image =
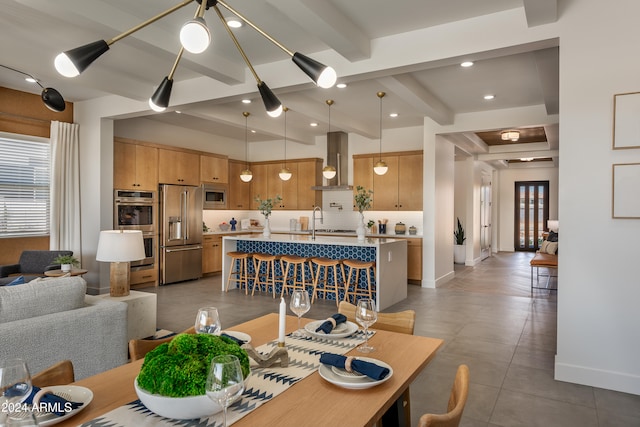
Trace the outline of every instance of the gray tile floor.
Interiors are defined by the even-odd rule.
[[[417,313],[415,334],[445,339],[445,343],[437,355],[411,386],[412,425],[417,426],[420,415],[427,412],[444,413],[457,366],[462,363],[469,365],[471,382],[470,393],[461,426],[504,426],[579,427],[640,426],[640,396],[633,395],[557,381],[552,378],[556,345],[556,295],[537,290],[533,299],[529,297],[529,254],[499,253],[474,267],[456,266],[456,277],[444,286],[434,290],[409,285],[409,298],[384,311],[395,311],[411,308]],[[179,332],[191,326],[198,306],[213,305],[219,308],[224,328],[278,310],[277,302],[266,294],[247,296],[237,291],[220,292],[222,278],[218,275],[200,280],[141,290],[158,293],[158,327]],[[336,312],[336,304],[318,300],[306,316],[313,318],[322,318]]]

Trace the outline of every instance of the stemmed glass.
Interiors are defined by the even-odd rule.
[[[215,335],[219,335],[221,330],[221,325],[217,308],[213,307],[204,307],[199,309],[196,317],[195,324],[195,332]]]
[[[5,426],[38,426],[34,411],[28,410],[23,402],[31,393],[32,389],[31,377],[26,364],[22,359],[10,359],[0,362],[0,425]]]
[[[310,310],[311,306],[310,303],[309,296],[306,290],[294,290],[291,297],[290,302],[290,310],[298,316],[298,327],[297,331],[292,335],[296,336],[305,336],[301,329],[301,317]]]
[[[206,383],[206,393],[208,397],[218,404],[223,407],[224,427],[227,427],[227,408],[238,398],[239,398],[244,390],[243,376],[240,361],[236,356],[227,354],[216,356],[212,359],[210,368]]]
[[[357,348],[357,350],[363,353],[369,353],[374,351],[374,347],[368,345],[368,327],[374,324],[377,320],[377,313],[375,310],[375,304],[373,300],[369,299],[360,299],[357,304],[356,311],[356,321],[363,326],[365,335],[365,343]]]

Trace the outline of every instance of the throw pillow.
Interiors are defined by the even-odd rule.
[[[550,242],[558,242],[558,233],[557,233],[553,231],[549,231],[549,236],[548,234],[547,240]]]
[[[546,253],[551,254],[556,254],[558,247],[558,243],[556,242],[549,242],[546,248]]]
[[[18,276],[18,277],[7,284],[4,286],[11,286],[20,285],[25,283],[24,277],[22,276]]]
[[[550,243],[548,240],[543,240],[540,246],[539,252],[543,253],[547,253],[547,249]]]

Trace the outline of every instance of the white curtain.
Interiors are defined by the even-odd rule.
[[[81,259],[80,212],[80,179],[79,156],[79,125],[71,123],[52,121],[50,135],[51,157],[50,204],[50,250],[72,250],[76,258]]]

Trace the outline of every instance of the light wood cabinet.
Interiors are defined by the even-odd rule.
[[[272,163],[267,165],[267,192],[268,196],[264,196],[272,198],[279,194],[283,199],[276,205],[274,205],[274,210],[297,209],[297,197],[298,189],[297,185],[298,181],[298,167],[297,162],[288,161],[286,165],[292,174],[291,178],[286,181],[280,180],[279,173],[285,163]]]
[[[204,235],[203,238],[202,267],[202,274],[222,272],[222,235]]]
[[[322,185],[322,159],[311,159],[307,160],[298,160],[297,188],[297,210],[311,210],[315,206],[322,206],[322,192],[310,188],[314,186]]]
[[[378,175],[373,172],[373,164],[380,159],[380,154],[372,154],[354,155],[353,163],[354,185],[354,194],[359,184],[366,189],[370,188],[374,191],[372,210],[383,211],[389,211],[400,210],[404,211],[417,210],[422,210],[423,192],[423,153],[418,151],[407,152],[382,153],[382,159],[388,164],[388,172],[383,175]]]
[[[158,148],[147,146],[114,141],[114,188],[121,189],[144,190],[153,190],[157,189],[158,181]]]
[[[407,238],[407,277],[409,281],[420,284],[422,280],[422,239],[418,238]]]
[[[200,182],[228,183],[229,169],[227,158],[208,155],[200,155]]]
[[[251,183],[251,203],[252,209],[258,209],[259,203],[255,201],[256,197],[263,199],[275,197],[275,194],[271,195],[268,194],[268,184],[267,186],[268,169],[267,164],[263,164],[251,163],[250,170],[252,171],[253,177]]]
[[[321,185],[322,181],[321,168],[323,159],[309,159],[287,160],[286,167],[292,171],[291,179],[283,182],[279,177],[279,173],[283,166],[284,161],[275,161],[260,163],[252,163],[250,168],[253,173],[253,178],[251,188],[251,207],[256,210],[259,204],[254,199],[259,195],[261,199],[274,198],[278,193],[283,199],[278,206],[274,206],[274,210],[290,210],[311,209],[315,205],[321,205],[322,196],[319,191],[311,190],[311,187]]]
[[[157,287],[158,283],[158,272],[157,268],[151,268],[153,269],[135,270],[130,272],[130,285],[133,287],[144,287],[142,286],[136,286],[141,285],[148,286],[149,283],[154,283]]]
[[[164,149],[159,149],[158,174],[159,182],[163,184],[200,185],[200,155],[188,152]]]
[[[251,182],[243,182],[240,178],[240,173],[246,168],[246,164],[247,163],[233,160],[228,160],[228,169],[229,173],[228,178],[229,187],[228,200],[228,208],[234,210],[243,210],[251,208],[250,198],[251,192]]]

